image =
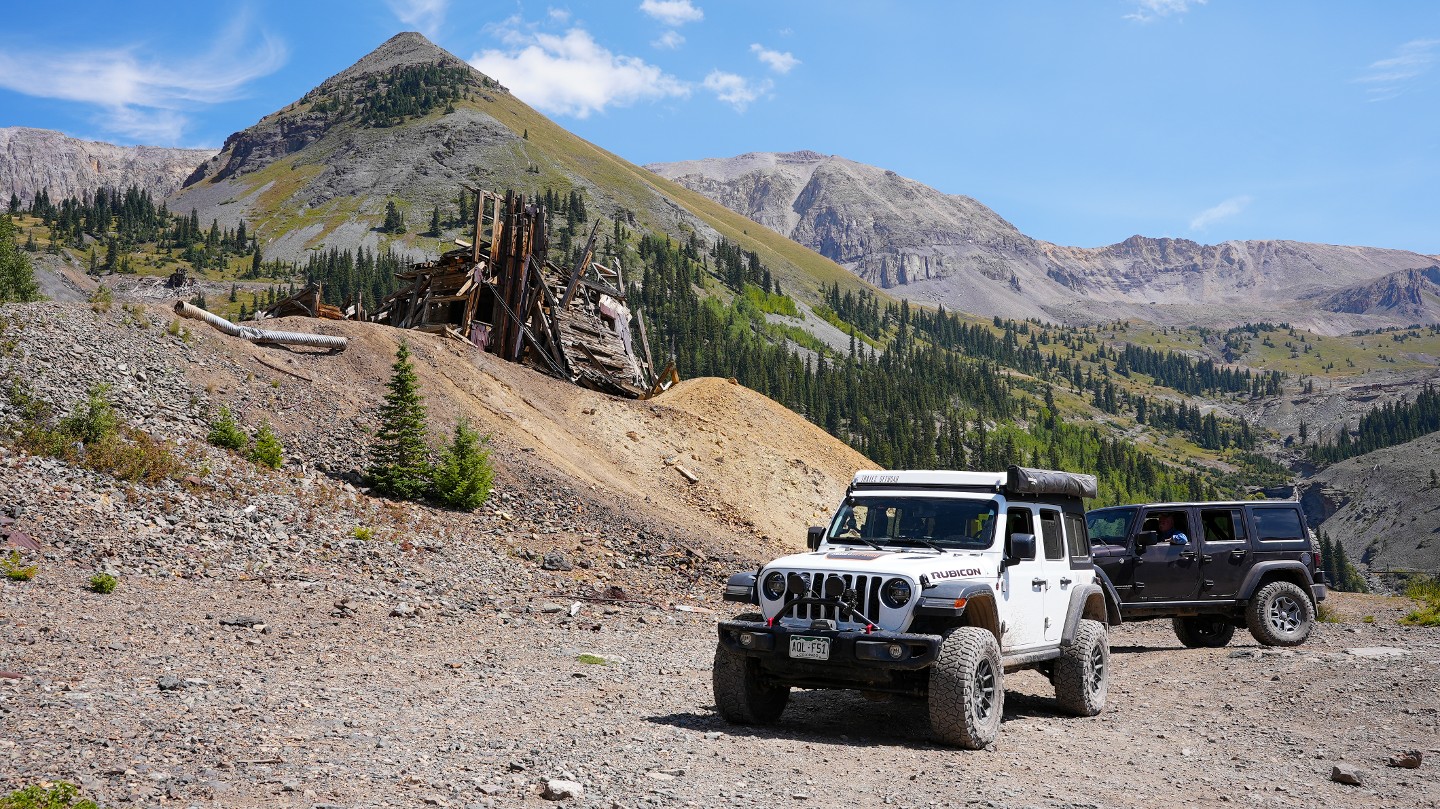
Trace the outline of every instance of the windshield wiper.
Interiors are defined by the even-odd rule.
[[[928,540],[917,537],[906,537],[902,538],[896,538],[894,542],[908,542],[920,544],[940,553],[945,553],[943,548]]]
[[[885,550],[882,546],[866,538],[856,535],[858,536],[846,537],[838,537],[834,539],[837,541],[843,541],[856,540],[876,550]]]

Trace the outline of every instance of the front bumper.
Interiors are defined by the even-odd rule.
[[[922,670],[932,665],[937,658],[943,638],[937,635],[874,631],[829,629],[822,626],[798,627],[747,621],[730,621],[718,623],[719,642],[731,652],[757,658],[767,672],[795,682],[853,680],[859,683],[870,682],[887,677],[889,672]],[[829,658],[824,661],[790,657],[791,640],[795,636],[830,639]]]

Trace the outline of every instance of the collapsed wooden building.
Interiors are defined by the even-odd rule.
[[[633,398],[649,398],[679,380],[672,362],[657,374],[650,352],[643,318],[628,307],[622,270],[596,261],[597,221],[575,266],[566,270],[546,259],[548,244],[545,207],[516,193],[497,194],[468,188],[478,197],[474,238],[468,243],[457,239],[458,248],[395,275],[404,283],[367,314],[356,302],[341,316],[450,336],[514,362],[518,362],[591,389]],[[320,304],[320,291],[312,285],[271,307],[266,313],[331,317],[340,310]],[[632,334],[632,326],[638,327],[638,341]]]

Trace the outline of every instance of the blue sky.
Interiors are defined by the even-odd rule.
[[[888,168],[949,193],[973,196],[1036,238],[1083,247],[1110,244],[1137,233],[1202,241],[1267,238],[1393,247],[1440,254],[1440,102],[1440,2],[1372,3],[1198,0],[850,2],[846,0],[638,0],[540,3],[451,0],[252,0],[226,4],[57,2],[8,9],[0,33],[0,126],[34,126],[111,142],[211,147],[349,65],[399,30],[417,30],[486,71],[570,130],[636,163],[808,148]]]

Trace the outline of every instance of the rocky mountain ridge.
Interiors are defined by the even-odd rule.
[[[1358,291],[1386,276],[1434,265],[1434,258],[1402,250],[1313,244],[1281,240],[1233,241],[1210,246],[1183,239],[1134,236],[1118,244],[1095,248],[1067,247],[1028,237],[986,206],[969,197],[945,194],[891,171],[811,151],[787,153],[752,153],[736,157],[648,165],[651,169],[833,259],[866,280],[901,295],[977,314],[1084,322],[1131,316],[1166,324],[1223,324],[1253,320],[1284,320],[1325,333],[1440,318],[1440,303],[1431,296],[1401,296],[1409,305],[1388,305],[1386,295]],[[1369,294],[1377,305],[1358,308],[1346,299]]]
[[[8,201],[13,193],[26,205],[41,191],[47,190],[51,199],[56,201],[90,192],[101,186],[125,188],[135,184],[160,199],[172,194],[196,168],[216,153],[212,150],[139,146],[127,147],[101,142],[77,139],[55,131],[22,127],[2,127],[0,131],[0,202]]]

